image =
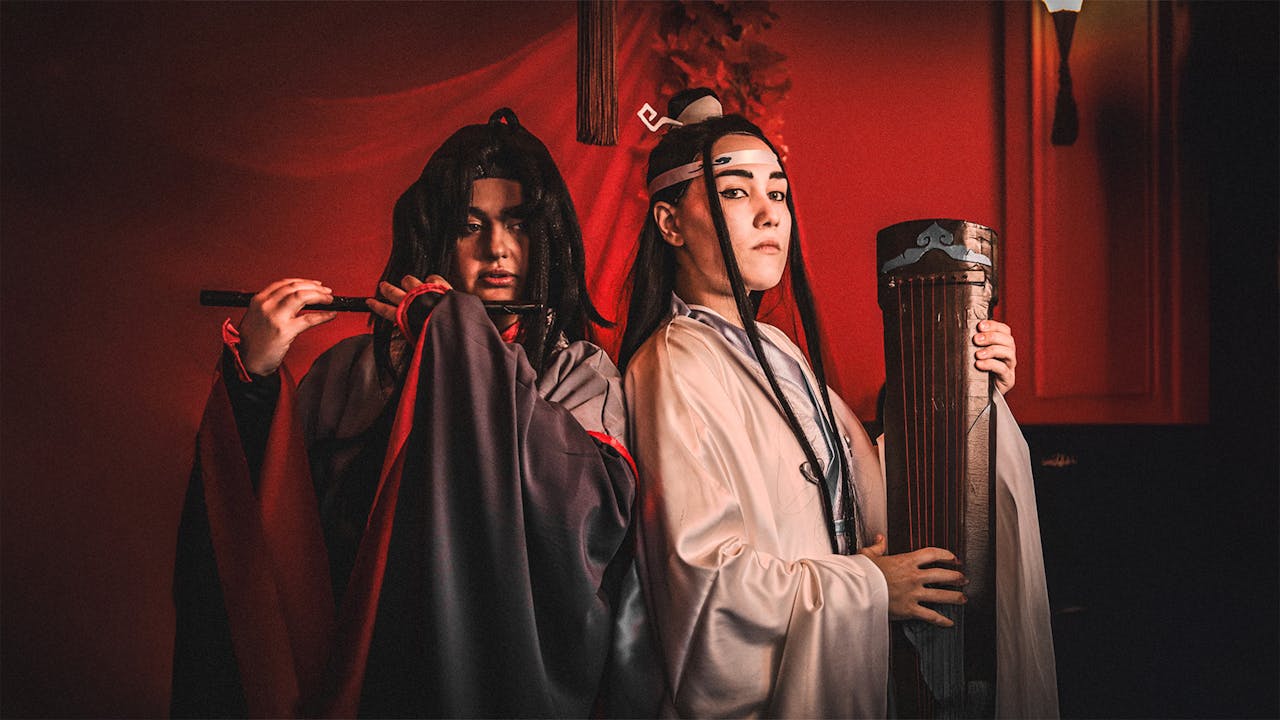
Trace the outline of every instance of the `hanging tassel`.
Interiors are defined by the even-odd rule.
[[[617,141],[617,92],[615,70],[615,27],[616,5],[615,0],[578,0],[577,54],[577,138],[579,142],[597,145],[615,145]]]
[[[1051,144],[1059,146],[1068,146],[1073,144],[1078,136],[1079,124],[1077,106],[1073,96],[1071,79],[1068,61],[1076,20],[1078,13],[1067,9],[1051,13],[1059,46],[1060,61],[1058,78],[1059,85],[1051,134]]]

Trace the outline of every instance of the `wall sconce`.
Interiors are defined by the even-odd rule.
[[[1059,86],[1051,135],[1051,142],[1055,145],[1072,145],[1077,138],[1079,126],[1077,107],[1073,97],[1068,58],[1077,16],[1081,8],[1083,0],[1042,0],[1053,20],[1060,54],[1059,77]]]

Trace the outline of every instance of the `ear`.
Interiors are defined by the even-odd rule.
[[[660,201],[655,203],[652,209],[653,217],[664,241],[675,248],[684,246],[684,240],[680,232],[675,206],[670,203]]]

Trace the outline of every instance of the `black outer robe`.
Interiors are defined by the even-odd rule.
[[[302,622],[289,613],[298,586],[278,577],[295,562],[267,533],[267,552],[243,552],[240,535],[217,541],[205,491],[221,481],[209,476],[210,452],[198,451],[180,533],[175,592],[178,616],[172,708],[175,715],[350,714],[357,706],[360,716],[585,717],[597,712],[647,715],[656,707],[620,707],[610,694],[647,704],[658,696],[633,688],[605,688],[608,676],[635,680],[653,674],[646,627],[632,613],[640,609],[629,534],[636,479],[629,459],[619,451],[620,427],[606,427],[622,412],[616,371],[598,348],[577,342],[553,358],[540,381],[517,344],[504,343],[475,297],[451,292],[439,301],[424,328],[403,390],[378,384],[367,335],[342,342],[319,360],[299,391],[300,418],[315,485],[315,503],[295,502],[288,512],[321,515],[331,562],[312,563],[343,596],[335,623],[325,624],[325,612],[304,608]],[[243,576],[231,563],[246,557],[276,579],[285,630],[272,635],[228,600],[240,592],[220,576]],[[263,453],[251,419],[241,419],[235,444],[209,408],[199,441],[223,450],[240,444],[250,478],[261,491],[261,469],[279,466],[271,454],[291,444],[273,436],[283,427],[298,435],[298,423],[275,417]],[[248,677],[262,649],[285,657],[272,668],[296,667],[296,686]],[[341,526],[364,498],[374,504],[356,556]],[[227,391],[222,380],[216,381],[209,407],[221,406]],[[308,647],[327,647],[318,664]],[[379,513],[389,522],[378,544]],[[253,514],[255,507],[232,507],[231,514]],[[320,590],[315,603],[334,603]],[[354,564],[349,585],[340,577]],[[271,513],[259,507],[264,527]],[[315,641],[332,631],[336,641]]]

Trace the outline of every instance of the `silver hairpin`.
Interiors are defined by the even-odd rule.
[[[658,113],[647,101],[637,113],[637,115],[651,132],[657,132],[660,127],[670,124],[674,127],[680,127],[684,124],[679,121],[665,116],[660,118],[655,123],[653,119],[658,117]]]

